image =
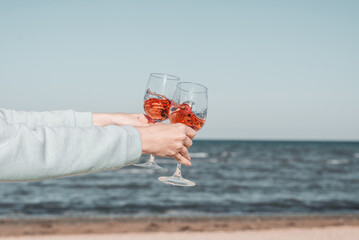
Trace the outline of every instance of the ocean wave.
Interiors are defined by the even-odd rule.
[[[162,159],[156,158],[156,162],[160,164],[160,163],[163,164],[174,164],[175,162],[175,160],[171,158],[160,158]]]
[[[197,152],[195,153],[191,152],[190,155],[191,157],[196,158],[205,158],[209,156],[209,154],[205,152]]]
[[[199,211],[191,209],[192,210],[169,210],[165,211],[163,215],[169,217],[176,217],[180,216],[187,217],[196,217],[207,216],[211,216],[214,214],[207,211]]]
[[[134,168],[123,168],[115,171],[119,173],[119,174],[123,174],[127,173],[132,174],[136,174],[151,173],[151,172],[155,173],[155,170],[146,168],[136,167],[132,167]]]
[[[330,159],[332,160],[327,160],[326,163],[332,165],[344,165],[349,164],[349,160],[345,159]]]
[[[218,163],[219,161],[219,159],[215,158],[212,158],[208,159],[208,162],[211,163]]]

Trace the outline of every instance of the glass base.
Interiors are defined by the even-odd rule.
[[[188,187],[197,185],[195,183],[189,180],[182,178],[184,177],[175,176],[172,176],[168,177],[159,177],[158,180],[164,183],[179,186],[186,186]]]
[[[149,169],[159,170],[160,171],[167,172],[168,170],[168,169],[161,167],[154,162],[150,162],[150,161],[144,163],[138,164],[132,164],[137,167],[141,167]]]

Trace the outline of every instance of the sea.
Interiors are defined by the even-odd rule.
[[[193,163],[191,167],[182,166],[182,176],[197,183],[196,187],[181,187],[164,184],[156,179],[160,176],[168,176],[173,174],[177,163],[172,159],[156,158],[158,164],[169,169],[166,173],[130,166],[118,170],[59,179],[20,183],[0,183],[0,218],[46,218],[107,217],[111,218],[134,217],[179,217],[273,215],[340,214],[359,214],[359,142],[307,142],[285,141],[212,141],[196,140],[190,150]],[[140,161],[146,161],[149,156],[142,156]]]

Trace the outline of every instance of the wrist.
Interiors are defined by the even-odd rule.
[[[149,145],[150,142],[148,138],[150,134],[148,134],[148,128],[146,127],[134,127],[140,132],[142,147],[142,155],[145,155],[152,154],[152,152],[150,152],[151,147]]]
[[[111,114],[105,113],[94,113],[92,114],[93,120],[93,125],[96,126],[104,126],[111,125],[112,123],[112,119]]]

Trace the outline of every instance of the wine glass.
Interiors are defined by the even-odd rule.
[[[164,121],[168,119],[169,110],[171,105],[171,99],[174,94],[175,89],[177,84],[180,80],[180,78],[172,75],[161,73],[151,73],[149,78],[145,92],[144,99],[144,110],[147,115],[154,120],[155,124],[156,123]],[[165,171],[168,169],[163,168],[156,164],[155,159],[152,154],[147,162],[140,164],[134,164],[134,166]]]
[[[178,83],[172,100],[169,114],[169,118],[171,123],[182,123],[192,128],[197,131],[201,129],[205,122],[207,114],[208,101],[208,97],[207,88],[204,86],[196,83],[188,82],[182,82]],[[177,167],[175,172],[173,176],[167,177],[160,177],[157,179],[165,183],[180,186],[195,186],[195,183],[189,180],[183,178],[181,174],[181,164],[177,162]]]

